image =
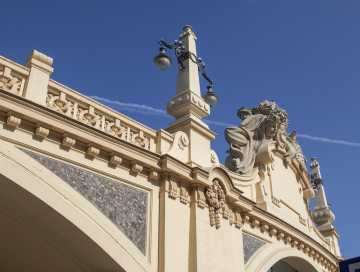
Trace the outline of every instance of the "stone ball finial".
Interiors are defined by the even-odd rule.
[[[184,31],[189,30],[191,31],[192,29],[193,28],[189,25],[185,25],[183,28]]]
[[[311,161],[310,166],[312,168],[319,166],[319,162],[318,164],[317,159],[318,158],[315,157],[311,158],[312,163]]]

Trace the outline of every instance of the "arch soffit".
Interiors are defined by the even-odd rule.
[[[21,187],[53,209],[64,217],[94,241],[122,267],[126,270],[137,271],[143,271],[149,264],[145,258],[127,238],[107,218],[82,196],[47,169],[11,144],[1,141],[0,148],[0,153],[6,156],[0,156],[1,173],[4,177]]]

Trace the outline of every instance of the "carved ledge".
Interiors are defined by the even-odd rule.
[[[280,232],[279,234],[278,232],[277,238],[280,240],[284,238],[285,236],[286,235],[282,232]]]
[[[155,181],[159,180],[160,174],[159,172],[152,170],[149,171],[149,176],[148,176],[150,180],[154,180]]]
[[[302,242],[300,245],[299,243],[298,249],[303,250],[305,246]]]
[[[237,228],[241,228],[243,225],[241,214],[241,209],[240,207],[236,207],[234,208],[235,212],[235,227]]]
[[[87,146],[87,149],[86,154],[89,156],[94,158],[98,156],[100,152],[100,149],[96,147],[95,147],[93,143],[89,143]]]
[[[6,124],[11,127],[16,128],[20,125],[21,121],[22,115],[19,114],[12,111],[9,111],[7,114],[7,119]]]
[[[304,249],[304,253],[308,254],[310,252],[310,248],[309,247],[305,247]]]
[[[115,166],[117,166],[122,162],[122,158],[118,156],[113,152],[110,154],[109,163]]]
[[[65,146],[65,147],[70,149],[74,146],[76,142],[75,137],[70,135],[66,133],[64,135],[63,133],[62,145]]]
[[[315,251],[313,250],[312,249],[309,253],[310,256],[314,256],[315,255]]]
[[[205,187],[201,185],[197,185],[195,189],[195,199],[197,203],[198,207],[202,208],[203,209],[207,206],[205,194]]]
[[[180,191],[180,202],[184,204],[188,204],[190,202],[188,186],[186,184],[182,183],[181,182]]]
[[[132,162],[131,165],[131,172],[137,173],[137,174],[142,172],[143,170],[143,166],[140,166],[142,165],[135,163],[137,162]]]
[[[49,133],[49,129],[43,125],[39,123],[37,123],[36,126],[35,135],[41,138],[45,138],[47,137]]]

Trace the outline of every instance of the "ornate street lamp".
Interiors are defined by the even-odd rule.
[[[166,47],[170,49],[175,49],[175,54],[178,61],[180,65],[179,69],[183,71],[186,67],[183,62],[184,60],[189,59],[198,66],[198,70],[209,83],[207,87],[208,90],[206,94],[202,96],[205,102],[209,104],[210,107],[214,107],[217,103],[218,97],[217,95],[213,93],[212,88],[213,90],[213,81],[206,75],[205,68],[205,64],[201,58],[197,58],[195,54],[189,51],[185,51],[185,47],[181,41],[175,40],[173,44],[169,44],[160,39],[158,43],[160,44],[160,54],[156,56],[153,60],[158,70],[163,71],[167,70],[169,68],[172,61],[171,57],[166,54]]]

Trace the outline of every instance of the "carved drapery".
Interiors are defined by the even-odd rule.
[[[270,102],[265,100],[251,110],[244,107],[238,110],[238,116],[244,121],[237,127],[228,127],[225,131],[225,137],[231,148],[226,152],[230,154],[226,159],[225,166],[232,171],[243,174],[249,173],[253,168],[256,163],[262,162],[257,158],[262,147],[272,142],[276,142],[276,148],[284,151],[284,160],[286,164],[291,164],[295,156],[303,169],[306,169],[305,164],[306,160],[296,139],[296,130],[287,137],[287,130],[289,123],[286,111],[280,108],[274,101]]]

